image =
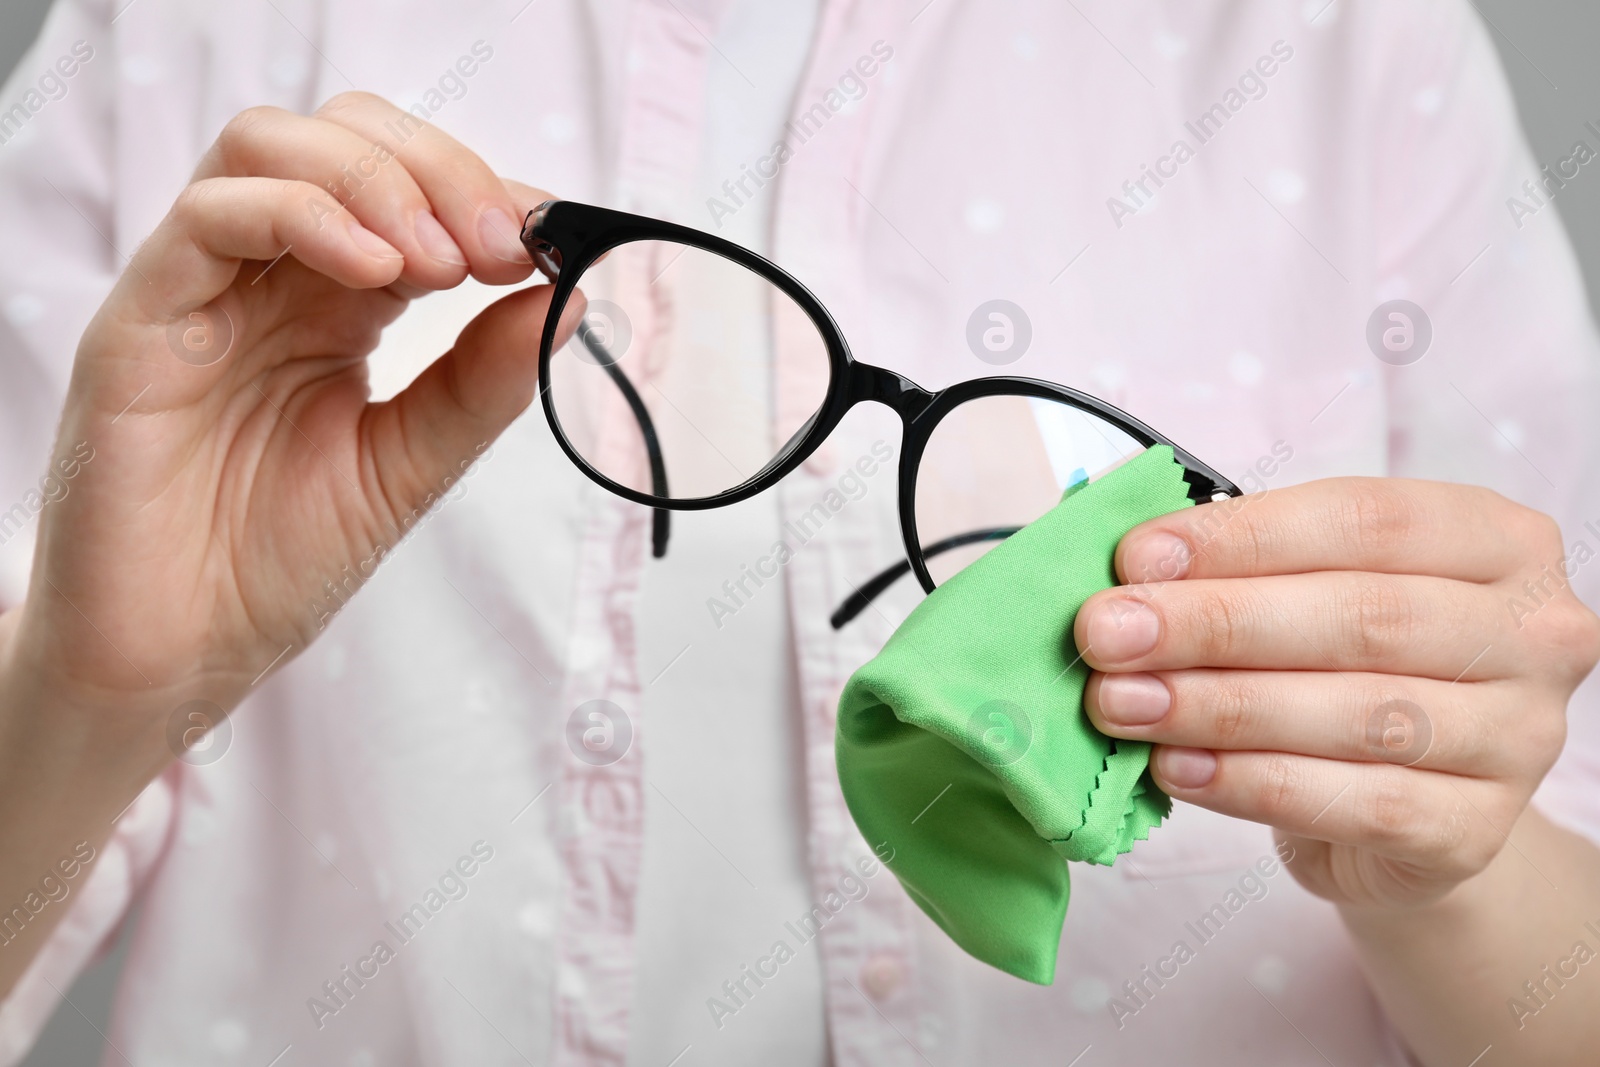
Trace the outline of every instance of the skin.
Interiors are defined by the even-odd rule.
[[[174,758],[168,726],[186,702],[205,699],[225,711],[314,640],[323,583],[382,548],[530,403],[537,385],[533,347],[550,302],[545,285],[516,290],[468,325],[456,344],[393,401],[368,402],[366,361],[383,329],[415,296],[475,277],[488,284],[520,284],[533,270],[516,241],[517,221],[548,194],[500,179],[472,152],[427,126],[356,189],[340,169],[368,159],[398,110],[373,96],[344,94],[309,118],[267,108],[245,112],[228,127],[83,335],[54,455],[93,448],[63,498],[43,510],[29,596],[0,620],[0,899],[19,902],[81,841],[98,850],[126,805]],[[1294,845],[1294,877],[1340,907],[1378,997],[1428,1067],[1467,1064],[1492,1042],[1494,1063],[1568,1064],[1600,1037],[1600,979],[1573,982],[1519,1031],[1503,1005],[1600,917],[1600,852],[1528,808],[1529,796],[1562,747],[1566,701],[1600,654],[1600,623],[1565,590],[1517,626],[1504,604],[1563,551],[1553,522],[1483,490],[1415,482],[1335,479],[1157,520],[1129,533],[1118,552],[1119,573],[1134,586],[1097,595],[1077,616],[1076,637],[1092,667],[1088,711],[1108,734],[1156,741],[1155,776],[1174,797],[1270,825]],[[1410,700],[1431,725],[1432,742],[1404,767],[1367,743],[1371,711],[1390,700]],[[0,996],[9,991],[67,908],[48,906],[0,951]],[[232,322],[232,345],[178,358],[195,307],[211,323]],[[569,308],[562,340],[583,309]]]
[[[380,404],[368,401],[367,360],[382,331],[416,296],[473,278],[499,286],[525,282],[534,270],[517,238],[521,218],[549,194],[500,179],[476,154],[425,125],[357,187],[340,170],[373,158],[374,143],[395,138],[384,125],[416,121],[373,95],[346,93],[308,117],[268,108],[245,111],[228,125],[169,214],[137,253],[80,341],[54,455],[68,458],[81,441],[94,451],[70,479],[68,495],[42,510],[28,596],[0,618],[0,902],[20,902],[82,841],[98,852],[117,817],[174,757],[167,730],[176,709],[197,699],[231,710],[271,665],[279,670],[315,638],[323,585],[397,540],[530,402],[537,386],[537,338],[549,306],[549,286],[522,287],[488,308],[401,395]],[[0,949],[0,994],[8,992],[67,907],[52,903]],[[566,334],[583,310],[579,299],[567,308]]]
[[[1075,619],[1075,638],[1093,669],[1085,703],[1095,724],[1112,736],[1151,741],[1156,782],[1177,799],[1271,826],[1294,849],[1289,869],[1304,888],[1338,905],[1374,993],[1426,1067],[1465,1067],[1491,1047],[1482,1064],[1559,1065],[1590,1063],[1600,1036],[1600,975],[1585,967],[1546,997],[1538,1015],[1516,1019],[1506,1004],[1513,996],[1537,1007],[1522,985],[1571,955],[1576,941],[1600,951],[1600,940],[1582,924],[1600,918],[1600,850],[1529,807],[1530,797],[1563,748],[1568,700],[1600,656],[1600,620],[1557,578],[1534,605],[1523,586],[1555,572],[1565,554],[1555,522],[1485,489],[1419,481],[1335,478],[1169,515],[1134,528],[1118,546],[1117,574],[1130,585],[1093,596]]]

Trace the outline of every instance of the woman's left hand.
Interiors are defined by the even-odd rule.
[[[1410,906],[1438,898],[1489,865],[1564,745],[1567,700],[1600,657],[1600,620],[1568,589],[1568,578],[1588,557],[1567,559],[1556,522],[1485,489],[1419,481],[1353,478],[1321,481],[1181,511],[1140,525],[1122,539],[1115,562],[1124,585],[1093,596],[1075,619],[1075,637],[1093,673],[1085,700],[1094,724],[1111,736],[1156,742],[1152,763],[1158,785],[1177,799],[1274,827],[1295,848],[1291,871],[1308,890],[1334,902],[1362,907]]]

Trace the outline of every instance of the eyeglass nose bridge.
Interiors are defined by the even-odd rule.
[[[934,400],[934,394],[894,371],[862,363],[855,363],[852,368],[852,377],[849,388],[852,402],[873,401],[889,407],[897,413],[905,425],[911,425]]]

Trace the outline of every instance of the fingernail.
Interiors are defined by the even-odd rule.
[[[402,253],[386,241],[354,220],[349,220],[348,226],[353,242],[365,253],[375,258],[384,259],[404,259]]]
[[[484,247],[490,254],[503,261],[524,264],[531,262],[527,252],[520,241],[520,226],[501,209],[493,208],[483,214],[479,222],[480,239]]]
[[[1148,725],[1159,721],[1171,707],[1171,693],[1165,684],[1152,674],[1128,674],[1124,675],[1101,675],[1097,701],[1100,713],[1105,720],[1116,725],[1135,726]]]
[[[1129,583],[1144,583],[1179,579],[1187,576],[1191,563],[1191,552],[1187,543],[1175,535],[1163,531],[1141,536],[1128,546],[1123,558],[1124,575]]]
[[[1189,789],[1199,788],[1209,783],[1214,777],[1217,765],[1216,753],[1208,750],[1178,747],[1160,746],[1156,754],[1157,772],[1164,782],[1176,788]]]
[[[451,266],[464,267],[468,265],[465,257],[444,227],[430,211],[424,209],[418,211],[415,218],[414,227],[419,246],[434,260]]]
[[[1118,663],[1145,655],[1154,649],[1160,636],[1160,621],[1156,614],[1144,603],[1124,597],[1105,600],[1094,608],[1087,631],[1089,648],[1085,649],[1085,653],[1092,651],[1096,660],[1105,663]]]

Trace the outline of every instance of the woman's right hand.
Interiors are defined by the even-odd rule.
[[[176,707],[199,698],[230,709],[268,668],[282,668],[317,635],[326,618],[327,586],[370,568],[530,402],[536,389],[537,340],[549,305],[550,286],[523,287],[490,307],[466,327],[454,347],[390,402],[369,403],[366,361],[384,329],[416,294],[456,286],[468,276],[502,286],[525,281],[533,269],[519,241],[520,220],[547,194],[503,180],[462,144],[375,96],[351,92],[332,99],[310,118],[271,108],[249,110],[230,122],[165,220],[138,251],[81,339],[54,455],[72,474],[65,497],[43,509],[27,599],[0,621],[0,667],[28,681],[0,706],[0,740],[38,713],[19,692],[95,715],[149,757],[145,780],[165,761],[163,721]]]

